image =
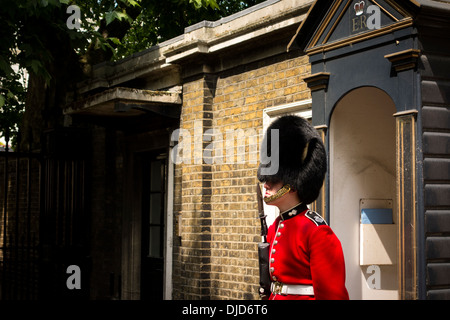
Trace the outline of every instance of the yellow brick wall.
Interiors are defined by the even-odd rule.
[[[256,172],[258,166],[260,137],[255,141],[257,149],[249,147],[249,142],[241,137],[234,142],[233,154],[237,155],[237,147],[245,144],[243,163],[237,163],[237,159],[223,158],[221,163],[213,162],[198,164],[178,164],[175,170],[175,215],[181,218],[181,234],[175,236],[174,261],[174,299],[259,299],[257,292],[258,286],[257,244],[260,240],[260,224],[258,219],[255,189],[257,181]],[[180,127],[189,131],[193,139],[195,129],[204,131],[213,127],[225,140],[227,131],[249,134],[260,134],[263,124],[263,110],[268,107],[280,105],[310,98],[310,92],[302,79],[311,73],[307,57],[300,56],[298,52],[290,52],[283,55],[247,65],[237,67],[218,74],[210,75],[185,83],[183,87],[183,107]],[[230,147],[231,138],[222,143],[224,147]],[[204,142],[203,147],[209,146],[212,142]],[[226,148],[221,150],[226,156]]]
[[[199,79],[184,83],[183,88],[183,105],[180,123],[180,128],[188,131],[191,136],[191,159],[175,166],[174,181],[174,210],[176,219],[179,219],[180,227],[175,223],[174,264],[173,282],[174,290],[173,295],[174,299],[199,299],[211,296],[209,277],[210,273],[211,219],[210,201],[211,167],[203,161],[198,162],[193,159],[195,147],[195,130],[200,130],[200,134],[211,127],[212,90],[208,88],[211,76],[207,75]],[[181,231],[181,238],[177,233],[179,227]]]

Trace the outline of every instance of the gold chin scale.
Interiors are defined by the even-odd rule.
[[[267,203],[269,203],[283,196],[291,190],[291,187],[288,183],[281,188],[274,194],[272,196],[266,197],[264,198],[264,202]]]

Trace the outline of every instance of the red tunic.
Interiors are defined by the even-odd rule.
[[[272,280],[286,284],[295,284],[312,285],[314,289],[314,296],[300,295],[271,295],[269,299],[302,300],[348,300],[349,296],[345,286],[345,266],[342,248],[340,242],[330,227],[316,213],[308,212],[303,205],[283,214],[283,219],[279,216],[269,228],[267,240],[270,244],[269,261],[270,276]],[[307,212],[309,217],[305,216]]]

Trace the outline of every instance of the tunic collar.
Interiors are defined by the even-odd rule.
[[[300,203],[287,210],[280,213],[280,217],[282,221],[287,220],[308,209],[306,205],[302,203]]]

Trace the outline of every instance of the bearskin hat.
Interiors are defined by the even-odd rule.
[[[300,199],[304,204],[308,204],[316,200],[318,196],[323,183],[327,168],[325,147],[319,134],[313,126],[307,121],[300,117],[292,115],[288,115],[280,117],[273,121],[266,131],[261,147],[261,159],[266,156],[274,160],[277,155],[272,153],[271,146],[271,140],[274,135],[270,134],[272,129],[278,129],[279,146],[278,151],[278,158],[279,164],[278,171],[273,174],[265,174],[263,168],[267,168],[273,164],[266,161],[261,161],[257,173],[257,178],[262,182],[269,182],[276,183],[281,181],[284,185],[288,184],[297,191]]]

